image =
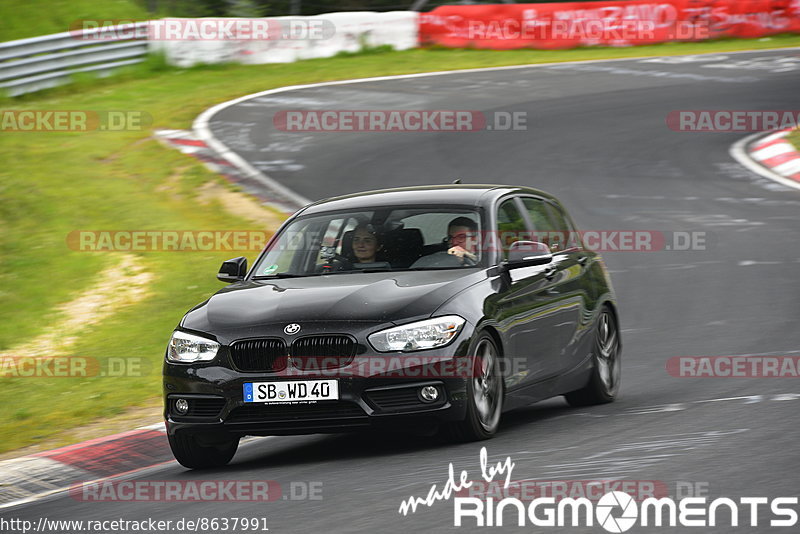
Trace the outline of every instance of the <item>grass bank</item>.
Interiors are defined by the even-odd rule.
[[[796,129],[792,132],[790,134],[787,138],[794,145],[799,152],[800,150],[800,128]]]
[[[0,2],[0,20],[4,21],[0,27],[0,42],[69,31],[72,24],[79,20],[145,20],[153,17],[135,0],[104,0],[100,2],[93,0],[24,0],[24,7],[20,2],[8,1]]]

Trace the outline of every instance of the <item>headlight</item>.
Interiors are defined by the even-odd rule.
[[[428,349],[446,345],[454,339],[461,329],[466,320],[458,316],[453,315],[434,318],[384,330],[370,335],[368,339],[372,346],[379,352],[402,351],[412,351]]]
[[[175,331],[170,340],[167,352],[167,357],[169,361],[182,363],[186,363],[204,361],[209,361],[214,359],[220,346],[217,342],[191,334],[179,331]]]

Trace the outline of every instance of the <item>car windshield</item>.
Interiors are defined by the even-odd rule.
[[[476,209],[438,206],[398,207],[330,213],[299,218],[283,229],[262,256],[254,268],[253,277],[257,279],[347,273],[411,270],[453,269],[482,266],[484,261],[478,243],[481,232],[481,219]]]

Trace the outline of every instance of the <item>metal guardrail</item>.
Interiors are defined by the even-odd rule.
[[[107,75],[116,68],[144,61],[148,51],[147,31],[149,22],[141,22],[112,27],[73,31],[0,43],[0,91],[12,96],[16,96],[70,83],[72,73],[93,72],[101,76]]]

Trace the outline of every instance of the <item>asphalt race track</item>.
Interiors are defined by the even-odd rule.
[[[793,497],[800,491],[800,380],[796,378],[682,378],[670,376],[665,363],[675,356],[800,355],[800,192],[753,174],[731,159],[729,147],[748,133],[696,133],[672,131],[664,120],[675,110],[797,110],[800,97],[800,50],[696,57],[694,61],[640,60],[545,66],[440,75],[310,88],[251,99],[217,113],[209,124],[216,137],[269,176],[311,200],[377,188],[448,182],[516,184],[536,187],[558,195],[583,230],[642,230],[705,233],[706,249],[603,253],[619,296],[623,334],[623,390],[617,403],[575,410],[558,398],[506,415],[497,438],[478,444],[452,445],[433,438],[374,435],[274,437],[245,444],[227,469],[191,473],[174,463],[138,477],[163,480],[252,479],[279,481],[287,498],[270,503],[161,503],[135,502],[81,503],[66,495],[7,511],[2,515],[31,519],[179,519],[183,517],[264,517],[271,532],[404,532],[470,530],[453,528],[453,503],[440,501],[405,517],[397,512],[403,498],[427,495],[431,485],[446,482],[449,462],[475,479],[480,477],[479,450],[486,445],[490,461],[514,460],[513,480],[610,479],[656,481],[676,496],[676,487],[706,490],[709,497]],[[526,130],[462,132],[279,132],[272,127],[275,112],[302,109],[479,110],[493,118],[495,112],[526,112]],[[789,532],[795,528],[770,528],[768,508],[759,513],[759,526],[657,529],[678,532]],[[292,482],[322,482],[322,500],[291,500],[287,495]],[[574,531],[605,532],[601,527],[540,529],[529,526],[507,529],[521,532]]]

